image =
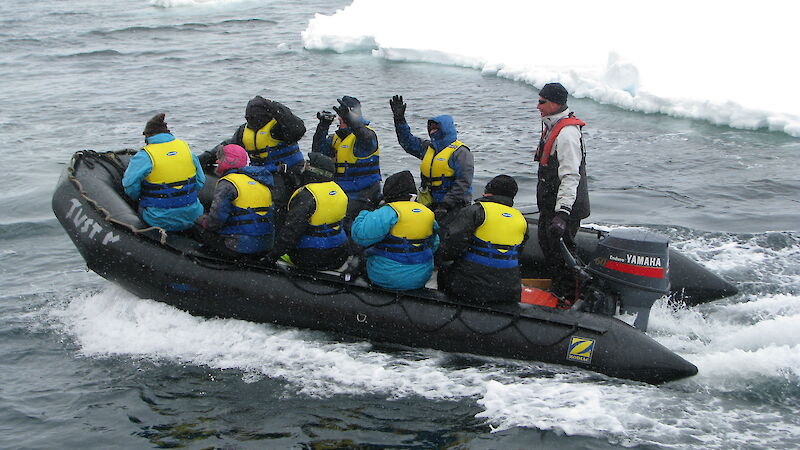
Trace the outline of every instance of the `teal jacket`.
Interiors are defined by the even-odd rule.
[[[432,275],[434,265],[432,257],[428,262],[413,264],[403,264],[380,255],[371,255],[367,252],[367,273],[371,282],[386,289],[395,290],[409,290],[423,287]],[[352,224],[351,237],[354,243],[361,246],[367,247],[383,240],[398,220],[398,215],[391,206],[384,206],[374,211],[362,210]],[[438,224],[434,221],[434,232],[430,239],[433,239],[433,252],[437,249],[439,244],[438,229]]]
[[[186,206],[175,208],[160,208],[152,207],[140,208],[139,212],[143,220],[151,226],[159,227],[169,231],[180,231],[192,227],[196,218],[203,214],[204,210],[202,205],[198,199],[195,203]],[[152,170],[152,160],[146,151],[140,150],[131,159],[122,179],[122,184],[127,196],[138,202],[141,192],[141,184],[144,179]],[[196,183],[198,191],[202,189],[206,178],[197,156],[191,155],[196,169]],[[155,144],[169,142],[176,138],[170,133],[161,133],[144,139],[147,144]]]

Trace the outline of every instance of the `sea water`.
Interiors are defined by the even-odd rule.
[[[257,94],[283,102],[304,119],[309,130],[300,147],[308,152],[319,109],[329,109],[342,94],[358,97],[381,142],[383,175],[418,166],[396,143],[388,101],[393,94],[405,95],[412,132],[423,135],[427,117],[448,113],[455,118],[461,138],[476,155],[475,195],[496,173],[514,175],[520,185],[518,205],[534,204],[536,170],[531,157],[540,124],[535,108],[536,87],[476,70],[426,62],[392,61],[365,51],[305,50],[301,35],[317,12],[330,15],[349,4],[346,0],[301,2],[166,0],[72,1],[68,2],[5,0],[0,6],[0,137],[5,145],[0,162],[0,272],[3,276],[0,309],[0,448],[218,447],[223,448],[427,448],[446,447],[469,448],[793,448],[800,445],[800,240],[798,233],[798,138],[777,131],[738,129],[697,120],[631,111],[585,98],[571,99],[569,104],[584,121],[594,225],[606,227],[637,226],[667,235],[674,247],[737,285],[739,295],[693,308],[680,308],[658,301],[651,316],[649,334],[699,367],[697,377],[656,387],[559,366],[387,347],[319,332],[229,320],[198,318],[157,302],[137,298],[90,272],[50,211],[53,188],[73,152],[83,149],[110,150],[141,147],[143,125],[154,113],[165,112],[170,129],[199,153],[231,135],[243,120],[245,102]]]

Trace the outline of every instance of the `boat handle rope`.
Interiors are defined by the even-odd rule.
[[[300,285],[299,282],[290,276],[288,278],[293,285],[299,290],[306,293],[313,295],[323,296],[336,295],[346,293],[350,293],[358,296],[347,289],[347,287],[339,288],[332,290],[328,292],[315,292]]]
[[[82,198],[84,198],[97,212],[101,214],[106,221],[116,224],[129,230],[135,234],[141,234],[150,237],[144,234],[156,230],[159,234],[158,242],[163,245],[166,245],[167,233],[163,228],[157,227],[137,228],[132,225],[114,218],[110,212],[104,208],[95,200],[88,196],[81,183],[74,174],[74,168],[80,160],[90,168],[94,167],[94,163],[87,159],[93,157],[99,159],[106,156],[91,150],[85,150],[75,154],[84,157],[79,159],[74,156],[68,169],[69,176],[68,177],[69,181],[75,185]]]
[[[527,335],[520,330],[515,322],[514,327],[519,334],[528,342],[533,346],[548,347],[553,346],[558,344],[571,335],[579,328],[578,324],[573,325],[565,334],[557,339],[550,343],[540,343],[532,341]]]
[[[400,300],[401,296],[396,297],[400,306],[408,320],[415,328],[421,331],[431,333],[437,332],[446,326],[454,322],[459,316],[462,309],[457,307],[455,314],[451,318],[447,320],[442,324],[438,326],[431,328],[424,327],[415,322],[412,318],[405,306],[404,302]]]
[[[464,309],[459,309],[458,317],[457,318],[466,328],[474,333],[479,335],[486,336],[497,333],[506,329],[515,324],[519,317],[520,316],[516,316],[511,319],[505,324],[492,331],[487,332],[483,332],[476,330],[469,325],[461,316],[461,311]]]

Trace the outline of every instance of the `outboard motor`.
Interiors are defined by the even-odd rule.
[[[665,236],[644,230],[622,229],[611,231],[598,242],[597,248],[592,260],[586,269],[601,281],[605,287],[613,291],[619,298],[620,312],[637,313],[634,327],[646,332],[651,307],[658,298],[669,294],[669,281],[668,240]]]

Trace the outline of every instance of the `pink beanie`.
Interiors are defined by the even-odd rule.
[[[229,170],[244,167],[249,164],[249,158],[245,149],[239,145],[229,144],[223,147],[217,154],[217,161],[218,165],[215,171],[217,175],[221,175]]]

